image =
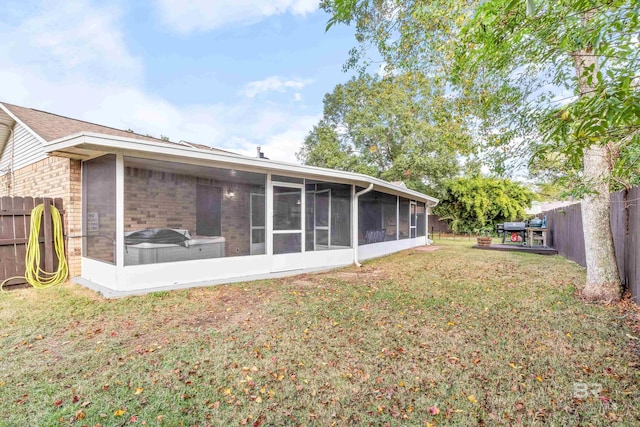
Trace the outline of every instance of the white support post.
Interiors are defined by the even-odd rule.
[[[121,154],[116,154],[116,237],[116,257],[117,279],[117,286],[119,287],[123,286],[122,280],[124,280],[124,198],[124,156]]]
[[[358,214],[357,201],[355,196],[356,190],[356,186],[352,184],[351,189],[351,212],[352,216],[351,225],[352,225],[351,230],[351,241],[352,247],[357,254],[358,238]],[[355,259],[357,260],[357,256]]]
[[[266,209],[265,226],[265,238],[266,254],[272,256],[273,254],[273,197],[272,174],[267,172],[265,195],[265,205]]]
[[[400,230],[399,232],[400,226],[400,221],[399,223],[400,215],[400,205],[399,196],[396,196],[396,240],[400,240]]]

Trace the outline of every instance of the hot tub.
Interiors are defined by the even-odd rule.
[[[190,236],[190,239],[185,241],[183,245],[174,244],[152,243],[145,242],[132,245],[125,245],[124,262],[125,266],[159,263],[173,262],[202,259],[216,258],[225,256],[225,238],[221,236]]]

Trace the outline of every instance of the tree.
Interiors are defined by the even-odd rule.
[[[534,197],[534,193],[522,185],[506,179],[479,176],[461,177],[447,181],[444,193],[440,202],[434,209],[434,213],[449,222],[451,229],[455,231],[480,233],[493,230],[496,223],[513,220],[525,217],[525,210],[531,203]]]
[[[637,2],[632,0],[489,0],[481,2],[426,0],[335,0],[323,2],[323,7],[333,15],[330,24],[355,23],[360,48],[352,51],[351,63],[362,62],[369,45],[374,45],[385,61],[394,67],[406,70],[428,70],[431,74],[450,78],[452,93],[467,101],[468,112],[479,130],[484,130],[483,147],[508,154],[514,143],[531,158],[552,154],[555,161],[565,162],[564,170],[573,170],[574,187],[583,198],[583,219],[587,257],[587,283],[583,293],[587,298],[603,301],[614,301],[620,297],[620,285],[609,222],[609,190],[613,179],[628,185],[638,170],[640,115],[638,83],[639,55],[637,36],[640,27]]]
[[[443,89],[434,82],[415,72],[383,77],[363,75],[338,86],[324,98],[324,116],[309,134],[297,156],[305,164],[364,173],[390,181],[403,181],[410,188],[433,193],[445,179],[455,176],[459,170],[457,153],[468,148],[470,140],[461,121],[454,118],[452,103],[445,97]]]
[[[619,154],[634,152],[628,148],[638,145],[640,124],[637,87],[633,84],[639,66],[637,43],[631,37],[638,29],[638,7],[635,1],[566,0],[562,1],[502,1],[494,0],[481,6],[461,37],[459,56],[463,77],[476,76],[467,81],[478,82],[479,71],[491,76],[494,86],[519,90],[520,104],[526,106],[539,121],[532,121],[544,138],[541,152],[548,153],[553,149],[574,166],[580,163],[578,193],[582,196],[583,230],[586,244],[587,282],[582,294],[592,300],[611,301],[619,299],[621,287],[610,225],[610,202],[609,193],[613,179],[622,180],[629,178],[621,164],[625,157]],[[545,90],[547,84],[556,90],[560,87],[571,91],[573,96],[559,102],[553,91]]]

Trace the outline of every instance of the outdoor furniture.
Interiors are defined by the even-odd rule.
[[[548,228],[534,227],[526,227],[528,246],[533,247],[537,241],[541,244],[539,246],[547,247],[547,242]]]
[[[383,242],[385,238],[385,229],[380,229],[382,230],[367,230],[365,234],[365,244],[375,243],[379,242]]]

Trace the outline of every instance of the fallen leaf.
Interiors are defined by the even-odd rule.
[[[136,389],[134,394],[137,395],[141,394],[144,390],[143,388],[139,387],[137,388]]]
[[[124,409],[119,409],[115,411],[113,415],[115,417],[119,417],[125,414],[126,410]]]
[[[477,400],[475,396],[474,395],[470,395],[466,398],[472,403],[477,403]]]
[[[436,406],[433,406],[428,409],[428,410],[431,415],[438,415],[440,413],[440,409]]]
[[[55,407],[58,407],[64,402],[60,399],[59,399],[55,401],[54,404]]]

